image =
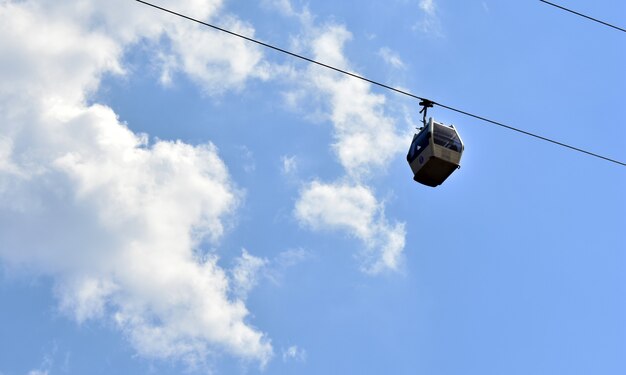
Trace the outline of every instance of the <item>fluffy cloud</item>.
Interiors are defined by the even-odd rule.
[[[252,77],[263,79],[268,79],[272,73],[270,67],[261,60],[262,56],[261,52],[250,44],[238,38],[227,36],[213,32],[204,28],[200,29],[187,21],[173,28],[173,32],[168,34],[172,40],[171,49],[166,59],[167,63],[163,65],[164,75],[169,76],[171,70],[182,70],[193,79],[201,83],[206,93],[211,94],[219,93],[225,90],[234,88],[241,89],[246,80]],[[231,18],[227,18],[222,26],[232,31],[252,37],[254,36],[254,30],[240,21]]]
[[[342,184],[325,184],[318,182],[314,182],[304,188],[295,210],[296,216],[303,224],[314,229],[337,229],[346,231],[351,235],[361,240],[365,245],[365,249],[361,254],[363,271],[374,274],[387,270],[397,270],[400,264],[405,238],[404,224],[400,223],[391,226],[385,217],[383,205],[378,202],[371,190],[362,185]]]
[[[374,274],[387,270],[398,270],[401,261],[405,235],[403,223],[390,225],[384,215],[384,204],[378,201],[366,182],[376,171],[382,171],[400,153],[404,151],[406,139],[396,131],[396,120],[385,113],[385,96],[371,93],[371,86],[364,82],[312,65],[305,73],[307,92],[313,92],[322,103],[324,110],[323,116],[332,123],[334,139],[333,149],[346,174],[336,183],[325,183],[317,181],[304,186],[296,203],[295,214],[300,222],[314,230],[328,228],[346,231],[363,242],[365,246],[362,256],[362,268],[365,272]],[[300,45],[309,45],[314,59],[349,71],[350,65],[343,52],[343,46],[352,36],[342,25],[328,25],[320,28],[310,27],[308,40],[300,41]],[[305,101],[306,96],[302,97],[297,93],[289,97]]]
[[[384,108],[386,101],[385,95],[371,93],[371,87],[368,83],[312,65],[307,72],[310,83],[327,102],[328,110],[327,117],[333,123],[335,142],[332,146],[347,174],[357,181],[370,176],[373,171],[382,169],[399,153],[404,150],[404,139],[396,132],[394,119],[386,114]],[[350,69],[343,52],[343,45],[351,38],[351,34],[342,26],[331,25],[321,29],[311,42],[314,59],[345,69]]]
[[[176,141],[149,142],[147,135],[135,134],[120,122],[111,108],[88,102],[104,73],[124,74],[123,52],[135,43],[146,42],[156,49],[155,54],[170,56],[168,68],[191,75],[209,93],[241,87],[247,79],[266,76],[259,50],[234,39],[214,43],[204,30],[129,1],[116,0],[107,2],[0,1],[0,122],[0,253],[3,263],[54,277],[61,308],[80,322],[98,318],[113,319],[141,355],[182,360],[192,364],[202,363],[215,352],[222,351],[264,364],[272,357],[273,349],[267,336],[248,323],[248,312],[242,298],[232,298],[230,275],[218,265],[216,256],[203,256],[198,246],[205,240],[217,244],[242,199],[213,143],[195,146]],[[179,10],[207,20],[220,11],[221,1],[189,0],[173,2]],[[254,31],[233,17],[226,17],[233,28],[251,35]]]
[[[245,252],[231,272],[220,267],[216,255],[203,255],[200,246],[205,240],[217,245],[242,199],[213,143],[195,146],[176,141],[149,141],[148,135],[136,134],[121,123],[112,109],[89,101],[104,74],[127,74],[123,60],[124,52],[142,42],[153,50],[163,83],[170,83],[177,73],[187,74],[210,95],[244,87],[248,79],[269,79],[274,74],[257,47],[235,38],[219,37],[199,26],[128,0],[66,2],[25,0],[0,2],[0,109],[0,248],[2,263],[53,277],[61,309],[82,323],[91,319],[110,319],[125,333],[141,356],[181,360],[191,364],[203,363],[212,353],[226,351],[235,356],[265,364],[273,355],[272,345],[264,333],[250,324],[244,297],[266,262]],[[398,267],[404,245],[404,224],[389,224],[384,215],[384,208],[364,182],[375,171],[383,168],[405,147],[392,119],[384,111],[385,97],[371,92],[367,84],[312,67],[306,71],[305,82],[327,102],[325,115],[332,122],[335,136],[333,148],[346,172],[346,183],[312,183],[303,188],[295,211],[303,224],[315,229],[343,229],[364,243],[363,270],[373,273]],[[318,59],[349,69],[341,47],[352,36],[344,27],[333,25],[313,31],[306,44]],[[174,0],[160,3],[207,21],[220,14],[225,26],[252,37],[254,28],[221,10],[221,0]],[[305,22],[312,22],[308,11],[296,14]]]

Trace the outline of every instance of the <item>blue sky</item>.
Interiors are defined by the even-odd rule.
[[[441,187],[429,188],[415,183],[404,156],[421,115],[416,101],[294,59],[127,0],[68,2],[70,1],[0,1],[0,375],[107,374],[319,374],[323,373],[400,374],[626,374],[626,171],[624,167],[531,138],[437,107],[428,112],[439,121],[457,126],[466,146],[461,167]],[[393,0],[385,2],[162,0],[158,4],[431,99],[618,160],[626,161],[625,34],[535,1],[520,2],[419,0]],[[626,3],[616,0],[589,2],[569,0],[559,4],[624,27]]]

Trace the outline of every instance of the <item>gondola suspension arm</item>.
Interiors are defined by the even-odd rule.
[[[420,111],[419,113],[423,113],[423,117],[422,124],[423,122],[423,127],[426,127],[426,123],[427,111],[428,108],[432,108],[434,106],[434,102],[431,101],[427,99],[422,99],[419,103],[419,105],[423,107]]]

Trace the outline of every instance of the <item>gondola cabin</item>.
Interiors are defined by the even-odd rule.
[[[460,168],[460,162],[464,147],[463,143],[459,135],[454,126],[447,126],[430,118],[428,122],[414,137],[407,155],[407,160],[413,172],[415,181],[428,186],[435,187],[443,183],[456,169]]]

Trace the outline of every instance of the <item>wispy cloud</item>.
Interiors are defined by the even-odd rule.
[[[278,286],[284,285],[285,275],[290,268],[295,267],[313,258],[313,253],[302,248],[296,248],[294,249],[289,249],[281,252],[268,263],[267,267],[265,267],[263,276]]]
[[[284,16],[297,18],[303,25],[308,26],[312,24],[314,17],[306,6],[299,10],[295,8],[290,0],[262,0],[262,4],[277,10]]]
[[[378,201],[366,181],[376,173],[383,171],[393,158],[404,150],[404,138],[396,130],[396,120],[385,112],[385,96],[372,93],[370,85],[360,81],[334,73],[316,66],[309,66],[299,80],[306,90],[297,91],[292,100],[308,100],[308,108],[333,126],[334,141],[332,147],[345,172],[338,182],[326,182],[316,181],[303,185],[294,212],[302,224],[314,230],[335,229],[346,231],[363,242],[365,248],[361,252],[361,268],[366,272],[374,274],[388,270],[397,270],[401,262],[405,235],[403,223],[389,224],[384,216],[384,204]],[[298,40],[298,46],[308,49],[316,60],[350,71],[350,63],[343,50],[345,45],[353,36],[343,25],[329,24],[322,26],[307,23],[305,35]],[[401,60],[389,50],[383,52],[394,64],[401,64]],[[311,98],[319,107],[310,106]]]
[[[294,249],[289,249],[278,254],[278,255],[274,261],[275,266],[282,270],[289,268],[308,260],[312,258],[312,254],[308,251],[302,248],[296,248]]]
[[[289,156],[284,155],[281,159],[282,163],[282,166],[281,170],[284,175],[291,175],[297,172],[298,166],[298,160],[296,156],[295,155]]]
[[[243,170],[247,173],[253,173],[256,169],[255,157],[253,153],[247,146],[243,145],[238,147],[239,153],[238,153],[241,159],[241,165],[243,166]]]
[[[420,9],[425,13],[430,16],[434,16],[436,10],[434,0],[420,0],[419,5]]]
[[[282,357],[284,362],[293,361],[305,362],[307,357],[307,353],[304,349],[300,348],[296,345],[294,345],[284,349],[283,348]]]
[[[59,349],[58,343],[54,340],[51,345],[50,350],[44,355],[40,365],[35,368],[31,370],[26,374],[31,375],[47,375],[52,372],[53,372],[54,368],[58,368],[62,371],[67,370],[69,360],[70,352],[65,352],[63,364],[62,362],[60,366],[55,366],[55,362]],[[3,373],[0,371],[0,375]]]
[[[434,36],[442,36],[443,34],[441,23],[438,14],[438,7],[434,0],[419,0],[419,7],[422,13],[422,17],[418,23],[414,25],[414,29],[423,33]]]
[[[379,50],[378,54],[383,60],[386,63],[392,67],[398,69],[404,69],[406,66],[398,54],[386,47],[384,47]]]
[[[250,255],[247,250],[243,249],[241,254],[235,261],[235,265],[231,271],[232,287],[235,294],[241,299],[246,299],[247,295],[258,283],[260,273],[268,266],[269,260]]]

